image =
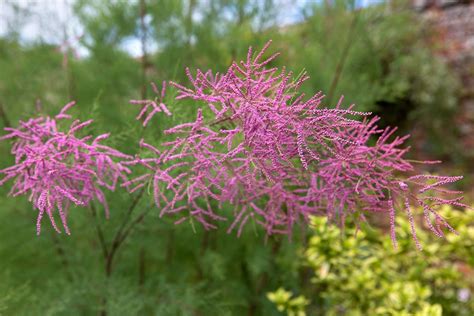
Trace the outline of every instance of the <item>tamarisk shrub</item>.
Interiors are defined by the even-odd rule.
[[[95,138],[87,136],[81,138],[77,136],[79,132],[92,123],[92,119],[84,122],[75,119],[64,133],[58,127],[58,121],[72,118],[67,112],[75,103],[71,102],[62,109],[59,114],[52,118],[43,116],[30,119],[25,122],[19,121],[19,128],[5,128],[8,134],[0,138],[0,140],[12,139],[14,141],[11,151],[15,158],[15,164],[0,171],[4,177],[0,181],[0,186],[10,179],[14,181],[10,194],[14,196],[28,194],[34,208],[38,210],[37,223],[37,234],[40,234],[42,218],[46,212],[55,230],[61,232],[55,223],[53,211],[57,210],[66,234],[70,233],[67,223],[68,212],[71,205],[87,206],[95,199],[104,206],[107,218],[110,212],[102,189],[114,190],[119,179],[124,179],[129,170],[121,164],[120,160],[126,160],[130,157],[110,147],[101,144],[110,134],[103,134]]]
[[[264,58],[269,42],[256,54],[249,48],[246,60],[233,64],[222,74],[198,70],[194,75],[186,69],[191,87],[170,82],[178,91],[177,99],[192,99],[198,106],[197,115],[194,121],[175,126],[165,131],[172,139],[157,148],[141,140],[140,146],[151,153],[152,157],[137,157],[125,164],[144,167],[148,172],[124,183],[132,191],[149,184],[153,185],[154,198],[161,215],[176,215],[178,224],[187,220],[199,222],[205,229],[217,228],[219,221],[227,222],[228,232],[235,230],[239,236],[245,224],[252,221],[263,226],[267,234],[291,234],[294,224],[307,220],[312,215],[323,215],[343,226],[348,216],[358,222],[367,220],[365,214],[374,213],[386,214],[390,220],[392,242],[396,248],[395,223],[396,213],[407,213],[417,247],[422,249],[416,237],[412,208],[423,208],[425,224],[436,235],[442,237],[444,228],[454,231],[444,218],[435,211],[437,207],[444,204],[463,206],[461,192],[441,188],[442,185],[458,181],[463,177],[415,175],[413,162],[404,158],[409,149],[402,146],[407,137],[394,136],[396,128],[381,128],[377,126],[378,118],[368,113],[354,111],[352,106],[346,109],[342,108],[342,97],[335,108],[323,107],[324,95],[320,92],[308,98],[298,90],[308,76],[304,73],[294,80],[292,72],[268,66],[279,54]],[[144,105],[139,118],[144,116],[150,106],[154,107],[146,119],[147,124],[153,114],[167,109],[150,100],[139,101],[135,100],[131,103]],[[234,207],[230,214],[224,213],[225,205]],[[155,88],[162,105],[163,94]],[[429,164],[437,162],[426,161],[421,163]]]
[[[93,121],[73,121],[66,133],[57,128],[57,121],[72,118],[67,112],[75,103],[67,104],[55,118],[41,117],[21,122],[18,128],[7,128],[8,134],[0,139],[14,139],[12,151],[16,164],[0,171],[3,176],[0,186],[10,179],[15,179],[11,194],[15,196],[29,193],[34,207],[38,209],[37,230],[39,234],[41,220],[45,211],[57,231],[52,212],[57,209],[65,230],[69,234],[66,218],[70,204],[85,206],[95,199],[103,204],[108,215],[108,210],[102,189],[114,190],[119,180],[131,193],[150,185],[161,216],[175,215],[177,224],[187,221],[198,222],[206,229],[216,229],[219,222],[227,222],[227,232],[236,231],[238,236],[249,221],[261,225],[268,234],[291,234],[296,223],[308,221],[311,215],[324,216],[342,226],[349,217],[357,224],[367,220],[367,214],[383,214],[389,218],[392,242],[396,248],[395,221],[396,213],[406,213],[417,248],[422,248],[416,236],[413,209],[422,209],[426,226],[440,238],[446,229],[454,231],[436,209],[444,204],[463,207],[461,192],[444,189],[443,185],[455,182],[463,178],[415,173],[414,162],[403,158],[410,148],[402,147],[408,136],[394,136],[397,128],[379,128],[378,119],[369,113],[355,111],[353,106],[342,108],[343,97],[334,108],[325,107],[321,91],[310,97],[298,91],[309,77],[304,73],[294,79],[292,72],[269,66],[279,53],[264,58],[269,42],[256,54],[249,48],[246,60],[233,63],[223,74],[197,70],[194,75],[186,68],[191,87],[170,82],[178,91],[176,100],[189,99],[198,105],[196,119],[164,131],[171,139],[157,147],[141,140],[140,147],[149,153],[137,155],[133,158],[100,143],[109,135],[79,137],[75,134]],[[146,126],[157,113],[171,114],[164,102],[166,82],[160,91],[154,84],[155,100],[131,100],[132,104],[142,106],[137,118]],[[125,177],[131,167],[146,171],[129,179]],[[430,164],[437,162],[425,161],[419,163]]]

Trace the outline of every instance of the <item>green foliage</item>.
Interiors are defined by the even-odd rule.
[[[45,104],[61,104],[68,101],[62,91],[66,92],[65,78],[65,74],[61,67],[62,55],[55,51],[56,48],[52,45],[46,44],[39,44],[31,46],[23,47],[17,42],[0,38],[0,101],[4,106],[8,115],[13,118],[21,115],[34,113],[36,99],[40,100]]]
[[[31,290],[27,283],[17,286],[10,286],[11,279],[8,273],[4,272],[2,276],[1,275],[2,282],[0,285],[0,315],[6,315],[5,311],[10,311],[16,310],[14,306],[18,306],[19,303],[28,295]]]
[[[103,298],[107,297],[106,307],[109,315],[193,315],[200,313],[207,315],[241,315],[253,308],[256,314],[271,315],[275,313],[265,298],[265,294],[280,283],[293,284],[298,283],[298,268],[293,261],[297,246],[300,242],[296,237],[292,243],[280,238],[264,241],[264,231],[258,230],[256,236],[251,228],[247,229],[241,238],[226,234],[225,229],[205,233],[197,225],[195,233],[189,224],[174,226],[172,220],[158,218],[158,210],[151,212],[135,230],[117,255],[111,278],[105,278],[104,265],[94,219],[88,209],[77,208],[71,209],[71,236],[55,235],[52,228],[45,225],[41,236],[35,237],[34,213],[26,199],[2,198],[4,211],[0,212],[0,220],[7,225],[0,230],[0,278],[0,308],[2,315],[97,315],[103,308]],[[111,208],[111,219],[105,220],[101,209],[97,220],[101,225],[106,241],[110,243],[118,227],[123,220],[130,201],[127,193],[123,189],[107,197]],[[137,214],[151,203],[152,197],[148,196],[136,209]],[[140,251],[144,252],[144,271],[140,272]],[[141,272],[144,278],[140,282]],[[2,195],[7,195],[3,188]]]
[[[268,293],[267,298],[271,301],[276,304],[278,311],[286,311],[289,316],[306,316],[305,309],[306,306],[309,305],[309,301],[303,296],[292,297],[292,294],[280,287],[277,291]]]
[[[389,234],[364,227],[361,232],[349,227],[343,230],[333,225],[328,225],[326,218],[312,218],[312,236],[300,260],[312,270],[311,288],[299,289],[315,303],[306,308],[311,315],[409,315],[432,316],[439,315],[470,315],[474,307],[474,301],[459,296],[461,292],[472,293],[474,286],[472,271],[473,265],[473,255],[474,215],[471,211],[460,212],[446,206],[440,213],[446,218],[456,219],[453,224],[459,235],[449,234],[446,241],[433,236],[425,231],[418,231],[419,240],[426,246],[422,253],[416,250],[410,237],[410,225],[406,219],[398,217],[396,224],[399,243],[398,249],[393,248]],[[276,304],[278,309],[285,310],[290,316],[294,312],[290,292],[281,289],[269,295],[270,300]],[[303,310],[304,305],[298,305],[299,310]]]
[[[308,8],[307,17],[302,23],[289,27],[280,45],[287,57],[280,60],[284,65],[291,65],[291,69],[298,71],[305,68],[312,77],[307,86],[308,93],[319,89],[328,95],[327,105],[334,106],[342,94],[348,102],[356,104],[359,109],[374,112],[382,117],[382,124],[402,127],[405,132],[415,124],[422,129],[428,138],[426,150],[438,154],[442,153],[456,156],[461,151],[453,152],[451,142],[445,142],[447,137],[455,141],[456,129],[448,133],[442,124],[452,119],[456,111],[458,80],[448,69],[447,65],[433,54],[433,50],[428,41],[432,31],[409,6],[400,6],[395,10],[389,10],[385,5],[370,7],[360,11],[349,11],[344,1],[335,1],[341,5],[327,7],[323,4]]]

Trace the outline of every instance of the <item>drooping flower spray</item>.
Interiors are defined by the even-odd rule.
[[[101,144],[110,134],[103,134],[95,138],[91,136],[79,137],[78,133],[92,123],[92,119],[84,122],[75,119],[64,133],[58,126],[60,120],[68,120],[72,118],[67,112],[75,103],[71,102],[62,109],[59,114],[52,118],[43,116],[30,119],[25,122],[19,121],[19,128],[6,128],[8,134],[0,138],[0,140],[10,139],[14,141],[11,152],[15,158],[15,164],[0,171],[4,178],[0,180],[0,186],[12,178],[14,182],[10,194],[14,196],[28,194],[34,208],[38,210],[37,223],[37,235],[41,230],[41,224],[44,214],[48,216],[55,231],[60,232],[54,218],[54,212],[58,213],[63,227],[66,233],[70,234],[67,222],[68,213],[71,205],[88,206],[94,199],[103,205],[107,216],[109,212],[103,189],[114,190],[118,181],[126,179],[124,175],[130,171],[120,162],[130,157],[110,147]]]
[[[42,117],[20,122],[19,128],[7,128],[8,134],[0,139],[14,139],[12,151],[16,164],[1,171],[0,186],[12,178],[14,183],[11,193],[15,196],[28,193],[33,204],[38,211],[37,230],[39,234],[42,217],[47,214],[56,230],[53,211],[57,211],[68,234],[67,217],[70,204],[85,206],[95,199],[107,207],[102,189],[114,189],[119,181],[132,192],[151,185],[156,205],[161,216],[176,216],[176,223],[187,221],[199,223],[206,229],[218,228],[217,222],[226,222],[228,233],[235,231],[239,236],[247,223],[252,222],[262,226],[267,234],[291,234],[295,225],[306,222],[310,216],[325,216],[342,226],[349,217],[357,223],[368,220],[368,214],[379,213],[389,218],[393,243],[396,248],[395,217],[404,213],[409,219],[416,244],[420,248],[415,232],[414,209],[423,210],[425,224],[436,236],[443,237],[445,229],[454,231],[445,219],[437,213],[437,207],[446,204],[463,207],[461,192],[441,187],[463,178],[423,174],[417,175],[413,162],[405,158],[408,148],[403,145],[408,136],[395,136],[396,128],[379,128],[378,119],[369,113],[355,111],[352,105],[344,109],[342,97],[333,109],[324,104],[324,96],[320,91],[310,97],[300,93],[300,87],[309,77],[304,73],[295,79],[291,72],[269,66],[278,54],[264,57],[270,42],[256,55],[250,47],[246,60],[234,63],[222,74],[198,70],[194,74],[186,68],[190,87],[173,82],[168,83],[179,91],[176,100],[189,99],[197,106],[196,120],[173,127],[165,131],[171,140],[155,147],[141,139],[140,147],[150,153],[132,158],[100,143],[109,135],[78,137],[77,133],[93,121],[73,121],[66,133],[59,130],[57,121],[72,118],[67,112],[74,104],[67,104],[55,118]],[[157,113],[171,114],[164,102],[166,83],[161,88],[152,86],[157,96],[154,100],[132,100],[131,103],[142,106],[137,118],[146,126]],[[135,165],[147,171],[128,180],[125,176]]]
[[[222,74],[198,70],[193,76],[190,69],[186,69],[191,87],[171,82],[179,92],[176,99],[192,99],[198,107],[195,121],[178,125],[164,132],[175,137],[158,149],[142,141],[141,146],[151,151],[155,158],[138,158],[126,164],[144,166],[149,172],[123,184],[133,189],[152,183],[155,201],[161,215],[177,215],[177,224],[188,220],[199,223],[206,229],[214,229],[219,221],[226,221],[229,232],[236,230],[239,236],[245,224],[252,221],[263,226],[267,234],[291,234],[294,224],[306,221],[310,215],[325,216],[343,225],[347,217],[365,221],[368,213],[386,214],[390,219],[391,237],[396,247],[395,216],[399,213],[405,213],[410,221],[414,238],[418,247],[412,211],[414,207],[423,209],[427,227],[439,236],[443,236],[443,228],[452,229],[444,218],[436,212],[436,207],[445,204],[464,206],[460,192],[441,189],[442,185],[458,181],[463,177],[445,177],[429,175],[413,175],[415,169],[412,162],[404,158],[408,150],[403,144],[408,137],[393,136],[397,128],[383,129],[377,126],[378,118],[368,113],[353,111],[353,105],[344,110],[341,99],[335,108],[323,107],[324,95],[320,92],[308,98],[298,90],[309,77],[304,74],[293,80],[293,73],[268,66],[279,54],[263,58],[270,42],[255,55],[250,47],[246,60],[233,64]],[[151,101],[132,101],[145,105],[143,112]],[[154,103],[151,115],[159,111]]]

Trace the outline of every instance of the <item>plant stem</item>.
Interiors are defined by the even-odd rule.
[[[11,127],[11,125],[7,115],[4,109],[3,105],[4,104],[0,102],[0,116],[3,122],[4,127]]]
[[[146,100],[147,94],[147,69],[148,65],[147,42],[147,38],[148,32],[146,23],[145,18],[147,13],[147,9],[146,0],[140,0],[139,5],[140,25],[142,57],[141,64],[141,72],[142,79],[141,98]],[[139,264],[138,279],[138,283],[140,287],[144,284],[145,276],[145,257],[146,255],[144,247],[140,247],[139,256],[138,260]],[[141,131],[141,137],[142,139],[145,129],[145,127]]]
[[[144,193],[145,189],[143,187],[133,200],[125,216],[125,217],[115,235],[112,241],[112,243],[107,254],[105,262],[105,268],[106,276],[109,277],[112,272],[112,268],[114,257],[116,253],[120,246],[126,238],[133,227],[137,222],[137,220],[133,221],[127,229],[126,226],[129,221],[134,210],[138,204]]]
[[[110,248],[108,247],[101,227],[97,220],[97,213],[94,206],[91,206],[92,214],[95,220],[98,238],[101,246],[104,260],[104,269],[107,283],[113,271],[113,264],[115,256],[120,247],[129,235],[135,225],[142,221],[151,208],[149,207],[126,227],[131,218],[131,216],[134,210],[143,196],[145,191],[143,187],[132,201],[122,222],[114,236]],[[107,316],[107,298],[105,294],[101,303],[102,307],[99,312],[99,316]]]
[[[52,237],[55,247],[57,253],[60,259],[62,265],[65,271],[66,277],[68,281],[72,281],[72,277],[70,273],[70,265],[64,250],[60,243],[59,239],[57,237],[56,232],[52,232]]]
[[[328,94],[327,101],[330,106],[334,94],[338,84],[349,52],[352,45],[355,41],[354,34],[356,30],[356,27],[360,10],[357,10],[354,14],[353,18],[348,31],[346,40],[341,57],[336,67],[335,74],[332,81]]]
[[[140,26],[140,30],[141,36],[140,37],[142,54],[141,65],[141,79],[142,83],[141,92],[141,98],[146,100],[147,92],[147,75],[146,73],[148,65],[147,42],[147,29],[145,21],[145,17],[147,13],[146,10],[146,4],[145,0],[140,0],[139,5]]]
[[[145,249],[143,246],[140,248],[139,255],[139,260],[138,279],[138,284],[140,288],[142,288],[144,284],[145,280],[146,270],[146,254]]]
[[[92,202],[91,205],[91,209],[92,215],[94,218],[96,228],[98,237],[99,243],[101,247],[104,259],[107,258],[108,254],[108,250],[103,231],[99,222],[98,221],[97,216],[97,212],[94,204]]]

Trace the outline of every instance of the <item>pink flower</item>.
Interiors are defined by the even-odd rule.
[[[28,194],[34,208],[38,210],[37,225],[37,235],[41,229],[41,221],[44,215],[48,216],[55,230],[61,232],[55,223],[54,212],[58,212],[62,224],[66,233],[70,233],[67,223],[68,213],[71,205],[88,206],[94,199],[104,205],[107,217],[109,210],[102,189],[114,190],[118,181],[125,178],[124,174],[130,171],[119,161],[131,158],[110,147],[100,144],[110,135],[104,134],[95,138],[88,136],[80,138],[76,134],[90,124],[92,120],[81,122],[77,120],[73,121],[67,132],[62,132],[58,127],[58,121],[62,119],[71,119],[70,115],[66,113],[75,103],[71,102],[64,107],[55,118],[45,117],[32,118],[25,122],[19,121],[19,128],[5,128],[10,133],[0,138],[1,140],[10,139],[15,140],[11,152],[15,157],[15,164],[0,171],[3,176],[0,186],[12,178],[14,182],[10,194],[14,196]]]
[[[171,116],[171,113],[163,102],[164,102],[164,99],[166,91],[166,82],[163,82],[161,92],[159,90],[157,86],[153,83],[151,83],[153,91],[159,96],[153,100],[131,100],[130,103],[133,104],[141,105],[142,107],[136,119],[139,120],[143,120],[143,126],[147,126],[147,125],[156,113],[163,112],[169,116]]]
[[[323,215],[343,225],[348,217],[366,221],[367,213],[380,213],[389,215],[394,246],[396,242],[394,227],[396,213],[405,212],[410,219],[416,241],[411,204],[424,209],[426,222],[434,233],[441,236],[443,227],[452,230],[448,223],[436,213],[436,207],[443,204],[465,206],[461,202],[461,197],[447,198],[441,196],[460,193],[441,189],[441,185],[459,181],[461,177],[410,176],[415,168],[404,156],[409,149],[402,146],[407,137],[394,137],[395,129],[382,129],[377,126],[378,117],[370,118],[370,113],[353,111],[353,105],[346,109],[342,108],[342,97],[335,108],[322,107],[324,96],[320,91],[309,98],[299,92],[299,88],[308,77],[305,73],[294,81],[292,72],[267,67],[278,54],[263,58],[270,41],[257,55],[250,48],[246,61],[234,62],[225,73],[219,74],[198,70],[194,75],[186,68],[191,87],[171,82],[178,91],[177,99],[193,99],[199,106],[195,121],[176,126],[164,132],[175,137],[172,141],[163,144],[163,151],[143,142],[141,146],[151,151],[153,158],[138,157],[127,164],[144,166],[149,172],[123,184],[133,190],[151,183],[154,188],[155,203],[161,210],[161,215],[177,215],[179,224],[187,219],[201,223],[205,229],[217,228],[216,221],[228,221],[228,231],[236,230],[239,236],[246,223],[252,221],[263,226],[268,234],[290,234],[294,225],[302,220],[306,221],[310,215]],[[133,101],[140,104],[154,104],[150,101]],[[434,198],[429,192],[441,194]],[[229,205],[235,209],[228,214]]]

